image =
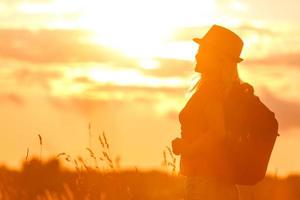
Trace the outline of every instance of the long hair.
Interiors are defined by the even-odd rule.
[[[229,88],[235,83],[236,83],[240,84],[244,82],[240,79],[238,72],[237,62],[233,61],[234,60],[227,58],[229,57],[220,57],[215,59],[221,59],[220,65],[215,72],[217,78],[215,83],[216,85],[217,92],[224,96]],[[205,80],[202,79],[201,75],[197,77],[198,79],[195,84],[194,82],[192,86],[192,87],[189,88],[187,92],[187,96],[190,96],[198,90],[200,89],[203,84],[205,84]]]

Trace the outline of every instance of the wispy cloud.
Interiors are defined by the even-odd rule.
[[[4,94],[0,94],[0,103],[10,103],[17,106],[23,106],[25,104],[25,100],[20,96],[16,94],[12,93],[6,93]]]
[[[271,55],[264,58],[256,59],[245,60],[244,64],[254,66],[256,65],[271,66],[281,66],[292,67],[296,67],[300,68],[300,51],[299,53],[283,54],[281,54]]]
[[[268,89],[264,88],[262,88],[262,94],[261,98],[266,104],[275,114],[278,120],[279,124],[279,131],[285,132],[286,130],[295,128],[300,128],[300,104],[298,101],[288,100],[283,97],[280,98],[271,93]]]
[[[61,72],[57,71],[47,71],[42,69],[36,70],[32,70],[25,68],[20,68],[22,69],[18,69],[13,72],[12,73],[13,78],[15,79],[17,83],[23,86],[29,86],[36,85],[40,86],[45,89],[49,90],[50,88],[49,82],[52,80],[55,80],[63,78],[63,74]]]
[[[2,58],[7,58],[19,60],[34,63],[57,63],[80,62],[103,62],[118,66],[130,65],[132,66],[136,65],[136,63],[122,55],[121,53],[113,49],[89,42],[88,41],[90,33],[85,31],[77,30],[41,30],[37,31],[21,30],[2,30],[0,32],[0,54]]]
[[[172,40],[177,41],[190,41],[195,37],[202,37],[206,33],[210,26],[201,26],[197,27],[185,27],[179,28],[176,30],[171,38]]]
[[[197,27],[186,27],[178,28],[174,33],[171,39],[177,41],[190,41],[195,37],[203,37],[207,31],[208,31],[211,26],[201,26]],[[277,35],[277,33],[269,29],[265,28],[260,28],[247,24],[242,24],[236,27],[231,27],[233,28],[228,27],[228,28],[233,29],[239,34],[251,34],[266,35],[273,36]]]
[[[186,89],[182,87],[181,88],[175,87],[157,87],[137,86],[127,86],[113,85],[107,84],[105,85],[100,85],[93,87],[92,87],[86,91],[91,92],[101,92],[99,91],[106,92],[114,92],[118,91],[119,92],[123,92],[126,94],[128,94],[136,92],[142,92],[150,94],[152,97],[155,96],[154,93],[163,93],[166,95],[181,95]]]
[[[186,60],[160,58],[155,59],[157,60],[159,64],[159,68],[155,69],[148,69],[150,70],[145,69],[141,69],[142,72],[146,75],[150,75],[158,77],[170,77],[175,76],[184,77],[191,74],[192,72],[193,62]]]

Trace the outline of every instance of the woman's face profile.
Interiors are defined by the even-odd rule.
[[[218,65],[218,58],[216,55],[216,53],[213,48],[209,47],[210,46],[201,45],[200,47],[199,45],[198,51],[195,56],[196,63],[195,70],[196,72],[203,73],[216,72]]]

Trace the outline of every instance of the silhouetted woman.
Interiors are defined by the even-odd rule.
[[[243,41],[233,32],[223,27],[214,24],[202,39],[197,38],[192,39],[199,44],[199,49],[196,55],[196,64],[195,71],[201,73],[201,78],[195,86],[193,94],[179,114],[179,118],[181,125],[181,138],[177,138],[172,141],[173,152],[178,155],[181,155],[180,164],[180,174],[187,176],[185,190],[186,188],[185,200],[239,200],[237,188],[230,180],[230,162],[226,159],[225,142],[226,135],[224,117],[223,102],[228,92],[234,84],[240,84],[241,82],[238,75],[237,64],[242,61],[240,55],[243,45]]]

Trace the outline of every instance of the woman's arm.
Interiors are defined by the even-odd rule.
[[[181,139],[173,140],[172,144],[175,143],[174,145],[177,153],[179,150],[182,155],[199,155],[199,153],[208,153],[219,148],[221,148],[226,136],[225,127],[223,106],[221,101],[215,100],[213,99],[204,106],[204,114],[207,119],[208,127],[206,132],[201,134],[196,139],[192,141],[188,141]]]

